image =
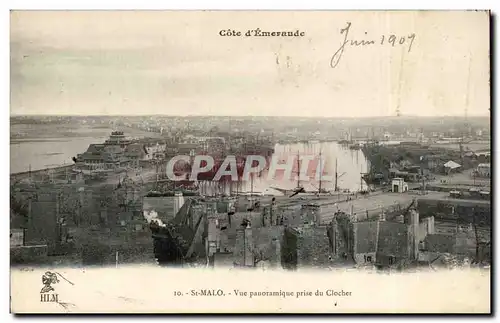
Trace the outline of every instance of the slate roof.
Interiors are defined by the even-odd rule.
[[[377,253],[384,255],[399,257],[404,257],[407,255],[408,247],[408,226],[402,223],[390,222],[385,221],[381,221],[379,224],[379,231],[378,238]]]
[[[127,146],[125,152],[127,156],[136,155],[141,156],[145,154],[144,147],[143,145],[139,144],[131,144]]]
[[[377,221],[371,221],[369,222],[365,222],[355,223],[356,229],[356,249],[355,249],[357,253],[371,253],[376,252],[377,237],[378,233],[378,226]]]
[[[425,245],[426,249],[430,252],[449,253],[454,253],[454,248],[456,241],[455,237],[453,235],[439,234],[428,234],[424,240]]]
[[[86,152],[91,153],[99,153],[103,151],[104,147],[104,145],[100,144],[90,144]]]
[[[403,223],[384,221],[371,221],[367,222],[363,222],[355,223],[356,229],[356,253],[376,253],[380,256],[392,256],[402,258],[407,257],[408,247],[408,226]]]

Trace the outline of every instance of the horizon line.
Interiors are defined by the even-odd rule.
[[[190,115],[158,114],[159,113],[153,114],[28,114],[15,114],[11,113],[9,117],[64,117],[148,117],[152,116],[171,117],[221,117],[246,118],[250,117],[269,118],[321,118],[326,119],[330,118],[339,119],[357,119],[380,118],[434,118],[464,118],[491,117],[491,114],[463,115],[402,115],[398,116],[394,115],[360,116],[307,116],[285,115],[207,115],[200,114]]]

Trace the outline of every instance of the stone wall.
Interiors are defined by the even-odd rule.
[[[24,246],[14,247],[10,248],[10,259],[11,265],[22,264],[40,264],[47,263],[49,258],[48,257],[48,247],[45,245],[41,245],[39,246]]]

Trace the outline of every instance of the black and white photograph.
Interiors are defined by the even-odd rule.
[[[492,201],[490,90],[490,11],[118,11],[10,11],[10,231],[11,313],[222,313],[250,311],[256,313],[490,313],[490,268],[492,261]],[[417,303],[408,295],[427,295]]]

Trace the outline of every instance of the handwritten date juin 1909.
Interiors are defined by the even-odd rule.
[[[416,36],[415,33],[405,36],[400,36],[392,34],[388,35],[381,35],[379,39],[361,40],[348,39],[351,24],[352,23],[348,22],[346,27],[340,30],[340,34],[344,34],[344,39],[340,47],[333,55],[331,59],[330,65],[333,69],[338,65],[346,49],[346,45],[355,46],[357,47],[362,46],[367,46],[374,45],[378,44],[384,46],[389,46],[393,47],[398,46],[408,46],[408,52],[410,52],[414,41]],[[365,31],[365,36],[367,33]]]

